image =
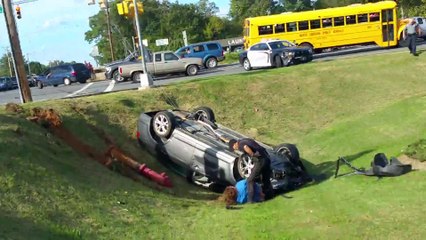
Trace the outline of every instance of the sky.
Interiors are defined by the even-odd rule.
[[[57,60],[82,62],[86,61],[96,65],[94,60],[90,55],[94,45],[89,43],[84,40],[86,31],[90,30],[89,25],[89,17],[98,13],[100,9],[98,4],[92,5],[88,5],[88,0],[18,0],[20,1],[29,1],[20,4],[22,19],[15,18],[19,34],[21,49],[25,59],[32,61],[37,61],[47,65],[50,61]],[[4,13],[1,13],[0,20],[0,56],[6,53],[7,49],[11,49],[4,17]],[[220,9],[220,16],[226,15],[229,10],[230,0],[209,1],[214,2]],[[193,3],[197,3],[199,0],[178,0],[179,4]],[[12,2],[18,2],[17,0],[12,0]],[[176,2],[174,0],[169,2]]]

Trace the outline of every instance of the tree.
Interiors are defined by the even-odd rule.
[[[242,24],[245,18],[266,15],[270,14],[274,8],[276,2],[272,0],[231,0],[229,16],[236,22]]]

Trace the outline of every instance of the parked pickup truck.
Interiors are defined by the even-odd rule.
[[[148,73],[155,76],[162,75],[177,73],[186,73],[186,75],[191,76],[196,75],[198,71],[203,64],[201,58],[180,58],[174,53],[170,51],[164,51],[160,52],[155,52],[151,55],[149,59],[146,59],[146,66]],[[119,73],[123,79],[131,78],[134,81],[139,81],[140,73],[144,73],[143,72],[141,61],[137,61],[137,62],[130,64],[123,65],[119,66]]]

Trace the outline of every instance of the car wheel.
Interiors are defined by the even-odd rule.
[[[207,59],[206,64],[205,63],[206,68],[213,68],[217,67],[218,63],[216,59],[213,57],[211,57]]]
[[[121,82],[124,81],[124,78],[121,77],[118,70],[115,70],[112,74],[112,79],[117,82]]]
[[[173,114],[169,112],[165,111],[161,111],[156,114],[155,115],[153,119],[153,128],[156,135],[163,138],[167,138],[166,139],[170,137],[175,127],[175,123]]]
[[[140,74],[142,74],[142,72],[134,72],[132,75],[132,81],[135,82],[140,82],[141,78],[140,80]]]
[[[36,84],[39,89],[42,89],[44,86],[42,82],[41,81],[37,81],[37,83]]]
[[[57,87],[59,85],[55,84],[54,83],[53,87]]]
[[[305,42],[303,43],[302,43],[298,46],[304,47],[310,49],[311,54],[312,53],[314,49],[313,50],[313,46],[309,43]]]
[[[280,155],[282,155],[286,157],[290,162],[296,166],[300,166],[303,171],[307,171],[306,170],[303,164],[300,159],[300,155],[298,150],[296,146],[294,144],[290,144],[286,143],[285,144],[281,144],[275,147],[274,150],[275,151]]]
[[[281,59],[281,57],[277,55],[277,56],[274,57],[275,67],[278,68],[282,67],[283,65]]]
[[[208,107],[199,107],[193,110],[193,111],[195,119],[198,120],[206,119],[213,123],[215,122],[215,117],[214,113],[212,109]]]
[[[249,177],[251,173],[254,166],[254,163],[252,159],[249,155],[244,153],[245,154],[240,155],[237,159],[235,163],[234,170],[236,167],[236,171],[234,171],[234,177],[237,181],[244,178],[245,179]]]
[[[195,65],[189,65],[186,70],[186,75],[191,76],[197,75],[198,71],[198,67]]]
[[[243,67],[246,71],[250,71],[252,69],[250,64],[250,60],[249,62],[248,58],[245,58],[243,61]]]
[[[71,84],[71,80],[68,78],[64,78],[63,83],[64,81],[64,85],[70,85]]]

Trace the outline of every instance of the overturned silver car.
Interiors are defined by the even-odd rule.
[[[247,137],[235,131],[216,123],[213,111],[207,107],[200,107],[191,112],[180,110],[165,110],[142,113],[138,119],[137,136],[139,143],[151,153],[162,159],[166,159],[178,165],[185,170],[185,175],[189,181],[197,182],[216,183],[225,185],[234,184],[238,181],[249,176],[253,167],[253,162],[249,155],[238,152],[230,152],[227,143],[222,139],[237,139]],[[266,148],[271,158],[271,182],[274,189],[279,190],[290,190],[306,184],[307,173],[299,157],[299,152],[295,145],[286,143],[274,147],[258,142]]]

